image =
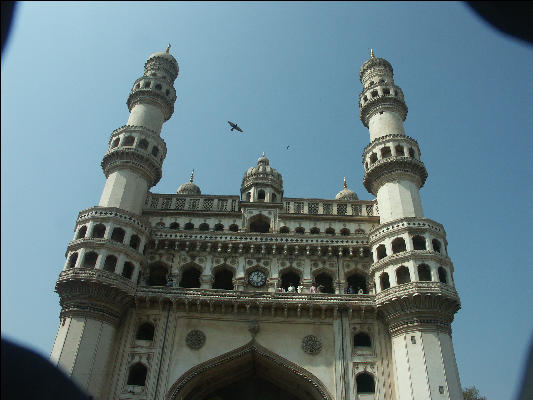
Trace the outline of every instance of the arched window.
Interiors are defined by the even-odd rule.
[[[320,229],[316,227],[312,227],[314,228],[311,228],[310,233],[313,234],[318,234],[320,233]]]
[[[384,290],[390,288],[390,284],[389,277],[388,273],[385,272],[381,274],[380,279],[381,290]]]
[[[446,270],[442,267],[439,267],[438,270],[439,281],[442,283],[447,283],[447,274]]]
[[[200,288],[200,279],[201,272],[196,268],[191,266],[183,271],[181,279],[179,286],[185,288]]]
[[[98,256],[99,255],[95,252],[87,252],[84,257],[83,268],[93,268],[95,267]]]
[[[124,265],[122,272],[122,274],[121,274],[124,278],[131,279],[133,274],[134,268],[133,264],[130,262],[125,262]]]
[[[78,254],[79,253],[75,252],[70,255],[68,263],[68,268],[74,268],[76,264],[78,258]]]
[[[410,276],[410,274],[408,268],[404,266],[400,266],[396,271],[396,276],[397,284],[402,284],[407,283],[411,281]]]
[[[377,154],[376,153],[372,153],[370,156],[370,164],[372,165],[374,163],[378,160]]]
[[[428,265],[424,264],[420,264],[419,266],[418,264],[418,271],[419,281],[431,281],[431,273],[430,268]]]
[[[286,226],[282,226],[281,228],[280,226],[279,232],[282,233],[289,233],[289,228]]]
[[[200,224],[198,229],[201,231],[208,231],[209,229],[209,225],[206,223],[202,223]]]
[[[354,347],[371,347],[371,339],[369,335],[363,332],[361,332],[354,335]]]
[[[360,274],[356,273],[354,273],[347,278],[348,288],[352,287],[354,295],[358,293],[360,289],[362,289],[364,294],[368,294],[368,292],[366,280],[364,276]]]
[[[184,227],[185,230],[193,230],[194,228],[194,224],[190,222],[189,222],[185,224]]]
[[[115,148],[119,145],[120,141],[120,138],[116,138],[112,143],[112,144],[111,148]]]
[[[233,281],[233,273],[229,270],[225,268],[221,268],[216,272],[214,276],[214,280],[212,288],[216,289],[234,290]]]
[[[138,250],[138,249],[140,245],[140,240],[139,236],[138,236],[134,234],[134,235],[131,236],[129,245],[130,245],[133,249]]]
[[[229,230],[233,232],[238,232],[239,228],[238,225],[234,224],[233,224],[229,226]]]
[[[98,224],[94,226],[92,232],[92,237],[95,238],[103,238],[105,234],[106,229],[105,225],[102,224]]]
[[[149,144],[147,140],[145,139],[141,139],[138,143],[138,147],[144,150],[146,150],[148,148]]]
[[[316,286],[318,290],[319,293],[334,293],[333,283],[333,279],[332,278],[329,274],[325,273],[319,273],[315,278]]]
[[[287,271],[281,274],[281,287],[282,287],[287,291],[289,286],[291,286],[291,285],[296,288],[300,285],[300,275],[297,273],[293,271]]]
[[[413,242],[413,246],[414,250],[426,250],[426,242],[425,238],[419,235],[415,235],[412,240]]]
[[[340,233],[342,236],[346,236],[350,235],[350,230],[348,228],[345,228],[341,229]]]
[[[215,224],[214,229],[216,231],[223,231],[224,229],[224,225],[220,223],[216,223],[218,224]]]
[[[433,239],[432,242],[432,246],[434,251],[440,253],[441,253],[441,245],[439,240],[435,239]]]
[[[121,243],[123,243],[125,235],[125,231],[121,228],[117,228],[119,227],[113,229],[111,237],[111,240]]]
[[[406,251],[406,245],[405,241],[402,237],[398,237],[392,241],[392,252],[393,254]]]
[[[106,257],[104,264],[104,270],[110,272],[114,272],[116,267],[117,261],[117,257],[113,256],[114,255],[110,255]]]
[[[295,233],[300,234],[304,234],[305,232],[305,228],[303,227],[296,227],[295,229]]]
[[[159,150],[157,146],[154,146],[152,149],[151,154],[155,157],[157,157],[158,153],[159,155]]]
[[[268,233],[270,228],[270,219],[265,216],[261,214],[258,214],[250,218],[250,232],[264,233]]]
[[[138,340],[145,340],[152,341],[154,337],[155,328],[153,324],[148,322],[145,322],[139,326],[137,330],[135,339]]]
[[[408,153],[409,151],[409,156],[413,158],[415,157],[415,153],[413,149],[414,148],[409,148]]]
[[[265,199],[265,191],[263,190],[259,190],[258,193],[258,201],[264,201]]]
[[[179,229],[179,223],[177,222],[172,222],[169,227],[170,229],[177,230]]]
[[[123,144],[123,146],[133,146],[135,139],[133,136],[128,136],[124,139]]]
[[[141,386],[145,386],[146,377],[147,373],[147,368],[143,364],[139,362],[130,367],[127,383],[128,385]]]
[[[381,158],[387,158],[392,156],[392,153],[390,147],[386,146],[382,148],[381,149]]]
[[[377,260],[381,260],[383,258],[387,256],[386,248],[384,244],[381,244],[377,247],[376,252],[377,256]]]
[[[167,277],[168,271],[165,265],[159,264],[154,264],[149,267],[149,280],[148,284],[151,286],[166,286],[167,282]]]
[[[326,234],[331,235],[335,235],[335,230],[333,228],[329,227],[325,230],[325,232]]]
[[[404,147],[400,145],[397,145],[395,148],[396,157],[397,156],[405,156]]]
[[[85,225],[78,230],[77,234],[76,239],[85,238],[87,230],[87,226]]]
[[[360,374],[356,377],[357,393],[360,394],[369,393],[373,393],[375,392],[375,388],[374,379],[372,375],[368,373],[365,372]]]

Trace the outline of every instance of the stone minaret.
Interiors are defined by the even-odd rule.
[[[381,223],[370,234],[370,243],[374,259],[370,272],[370,280],[374,283],[378,313],[387,325],[391,339],[395,376],[395,384],[398,400],[427,399],[444,399],[455,400],[463,398],[451,337],[451,324],[454,315],[461,306],[453,281],[453,265],[447,254],[445,230],[442,225],[424,217],[419,191],[427,177],[427,172],[420,158],[420,151],[416,141],[405,135],[403,124],[407,114],[407,108],[402,90],[394,83],[392,65],[384,59],[376,58],[371,51],[371,58],[362,65],[360,75],[363,88],[359,101],[361,122],[369,128],[371,142],[362,153],[365,172],[364,183],[366,189],[377,197]]]
[[[170,44],[166,52],[153,53],[146,62],[144,75],[136,80],[127,101],[130,114],[127,124],[112,133],[107,151],[102,162],[106,183],[98,206],[80,212],[76,224],[74,237],[67,247],[67,260],[56,284],[61,306],[60,325],[51,354],[51,361],[60,367],[83,388],[96,398],[100,398],[106,385],[107,373],[113,361],[115,335],[120,320],[132,302],[140,269],[144,262],[143,251],[150,234],[150,224],[141,214],[148,190],[160,180],[162,164],[166,154],[166,146],[160,135],[163,122],[167,121],[173,113],[176,94],[173,84],[178,75],[178,64],[169,52]]]

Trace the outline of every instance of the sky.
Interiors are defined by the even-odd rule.
[[[421,194],[425,216],[443,224],[447,232],[448,251],[455,268],[454,279],[462,304],[452,326],[455,352],[463,388],[474,385],[490,400],[512,400],[516,396],[533,331],[533,292],[531,282],[532,163],[533,89],[533,46],[494,30],[463,3],[429,2],[398,3],[376,2],[212,3],[128,2],[71,3],[19,2],[8,42],[2,53],[1,79],[1,335],[28,346],[48,358],[58,328],[60,307],[54,284],[65,262],[65,252],[79,211],[97,205],[106,179],[100,166],[111,132],[128,121],[126,99],[135,80],[143,74],[144,63],[151,53],[165,50],[168,42],[181,70],[175,84],[177,98],[174,115],[161,130],[168,149],[161,181],[150,190],[155,193],[174,193],[195,169],[195,181],[204,194],[238,195],[242,176],[264,151],[272,166],[283,175],[285,197],[333,198],[342,189],[343,177],[362,200],[374,199],[363,187],[362,151],[369,142],[369,133],[359,120],[360,67],[369,57],[370,49],[393,64],[396,84],[402,88],[409,110],[405,124],[406,134],[418,141],[429,176]],[[229,133],[228,120],[237,122],[246,134]]]

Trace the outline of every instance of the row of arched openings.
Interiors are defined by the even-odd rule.
[[[411,282],[411,278],[409,270],[406,266],[399,266],[395,271],[396,277],[396,281],[398,285],[407,283]],[[417,266],[418,278],[419,281],[432,281],[431,271],[429,266],[426,264],[421,264]],[[384,290],[390,288],[390,284],[389,275],[387,272],[383,272],[380,276],[380,282],[381,290]],[[448,283],[447,273],[446,269],[443,267],[438,267],[438,278],[441,283]]]
[[[96,267],[97,262],[99,254],[94,251],[86,252],[79,266],[80,268],[93,269]],[[102,268],[106,271],[114,273],[116,270],[118,259],[115,255],[107,255]],[[124,263],[121,275],[127,279],[131,279],[134,271],[134,266],[131,262],[127,261]],[[74,268],[78,260],[78,252],[74,252],[70,254],[67,265],[69,269]]]
[[[104,238],[107,228],[103,223],[94,225],[91,233],[88,237],[91,238]],[[124,243],[125,236],[126,234],[125,230],[119,227],[115,227],[111,234],[111,240],[120,243]],[[130,238],[129,242],[129,246],[135,250],[139,250],[141,240],[139,236],[134,233]],[[87,228],[88,229],[87,225],[83,225],[78,231],[76,235],[76,239],[81,239],[87,237]]]
[[[385,146],[380,149],[380,153],[381,159],[385,159],[393,156],[391,148],[389,146]],[[406,155],[405,148],[401,145],[396,145],[394,148],[395,154],[393,154],[397,157],[405,157]],[[371,165],[378,161],[378,155],[375,153],[371,153],[369,159]],[[407,153],[411,158],[415,158],[415,152],[413,148],[409,147]],[[365,169],[368,169],[368,162],[365,162]]]
[[[392,242],[392,254],[395,254],[407,251],[405,239],[402,237],[396,237]],[[414,250],[427,250],[426,239],[420,235],[416,235],[412,237],[412,244]],[[380,244],[376,249],[377,260],[381,260],[383,258],[387,256],[387,250],[384,244]],[[432,239],[432,248],[434,252],[441,253],[441,242],[437,239]]]
[[[212,288],[216,289],[233,290],[233,272],[227,268],[219,268],[214,272]],[[168,283],[168,268],[162,264],[155,264],[150,266],[149,273],[148,285],[153,286],[166,286]],[[200,288],[200,281],[201,271],[194,266],[190,266],[184,270],[178,285],[183,288]],[[333,278],[328,272],[323,272],[316,275],[314,280],[314,284],[318,291],[324,293],[335,293]],[[301,283],[300,275],[294,271],[287,271],[281,274],[281,286],[286,292],[290,286],[297,288]],[[366,295],[368,291],[366,280],[364,276],[353,272],[347,279],[348,286],[353,288],[356,294],[361,288]]]
[[[348,236],[352,232],[347,228],[342,228],[339,233],[344,236]],[[335,229],[330,227],[328,227],[324,232],[329,235],[335,235],[336,233]],[[294,231],[297,234],[305,234],[305,228],[303,227],[296,227]],[[320,229],[317,227],[312,227],[309,232],[311,234],[320,234]],[[288,227],[286,226],[282,226],[279,230],[280,233],[289,233],[290,231]]]
[[[218,231],[224,231],[226,226],[220,223],[215,224],[212,230],[209,225],[210,224],[204,223],[199,224],[197,229],[201,231],[211,231],[209,230]],[[191,222],[186,222],[183,227],[184,230],[195,230],[195,225]],[[169,225],[169,229],[176,230],[180,230],[180,224],[177,222],[173,222]],[[238,232],[239,228],[237,224],[231,224],[228,228],[228,230],[234,232]]]
[[[112,150],[120,145],[124,147],[134,147],[139,148],[143,150],[147,150],[149,146],[149,142],[145,139],[140,139],[135,147],[135,137],[130,135],[123,138],[122,143],[120,137],[115,138],[110,146]],[[159,148],[154,145],[151,150],[151,154],[156,158],[159,154]]]

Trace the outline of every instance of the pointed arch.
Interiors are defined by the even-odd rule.
[[[186,288],[200,288],[200,276],[203,271],[203,267],[200,265],[193,262],[190,262],[180,267],[179,273],[180,277],[179,286]]]
[[[296,364],[274,353],[262,346],[253,339],[248,344],[224,354],[206,361],[186,371],[171,387],[166,396],[165,400],[194,400],[205,397],[209,394],[228,384],[228,377],[234,376],[236,381],[254,373],[274,382],[281,387],[288,388],[298,386],[298,393],[293,394],[300,399],[325,400],[333,400],[325,385],[313,374]],[[205,385],[205,380],[209,380],[209,385]],[[295,381],[299,385],[294,385]]]

